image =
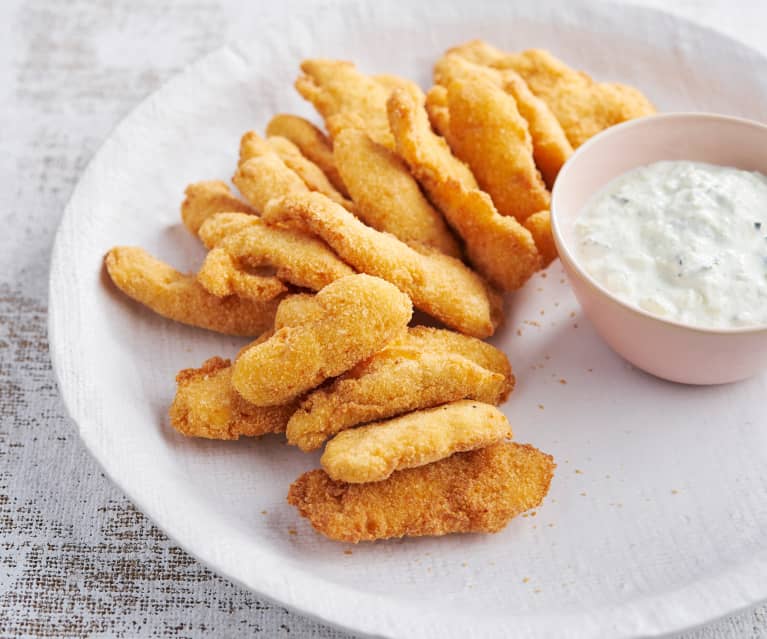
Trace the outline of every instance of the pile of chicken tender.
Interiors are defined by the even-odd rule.
[[[105,257],[106,268],[114,284],[128,296],[166,318],[219,333],[255,338],[231,361],[217,356],[177,374],[177,391],[169,411],[171,425],[186,436],[225,440],[276,434],[301,451],[323,449],[320,468],[300,475],[289,488],[288,501],[318,532],[331,539],[353,543],[394,537],[500,531],[512,517],[542,504],[556,467],[552,457],[527,444],[514,443],[509,421],[498,408],[510,395],[516,381],[506,354],[484,341],[503,323],[503,293],[513,291],[556,258],[549,213],[551,186],[573,150],[594,134],[617,123],[654,113],[653,105],[637,90],[624,84],[598,83],[541,49],[508,54],[476,39],[447,51],[434,65],[434,85],[427,93],[408,79],[392,75],[366,75],[346,60],[312,59],[304,61],[294,86],[324,120],[324,131],[302,117],[279,113],[268,124],[263,136],[252,130],[243,135],[232,185],[216,180],[189,184],[181,210],[182,222],[209,251],[197,273],[183,274],[137,247],[113,247]]]

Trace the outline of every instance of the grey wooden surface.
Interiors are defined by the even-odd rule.
[[[47,352],[46,319],[48,259],[55,230],[73,186],[101,142],[136,103],[185,65],[227,41],[259,34],[259,4],[228,0],[134,0],[126,2],[99,0],[4,0],[0,5],[0,637],[202,637],[279,636],[340,638],[350,636],[294,614],[216,576],[168,540],[106,479],[81,445],[59,399]],[[767,24],[767,4],[761,0],[735,2],[686,0],[674,3],[646,0],[644,4],[662,6],[714,26],[767,52],[764,29]],[[688,639],[767,637],[767,605],[683,635]],[[325,1],[317,10],[331,10]]]

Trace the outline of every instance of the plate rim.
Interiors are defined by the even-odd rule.
[[[351,617],[343,611],[356,607],[348,603],[330,608],[324,607],[329,597],[311,597],[314,586],[375,603],[377,596],[334,583],[324,581],[307,572],[295,571],[291,565],[281,568],[305,584],[301,589],[292,587],[289,579],[257,579],[241,577],[231,564],[222,565],[222,557],[196,539],[188,540],[180,531],[172,510],[163,511],[147,503],[127,478],[119,476],[94,434],[98,427],[89,416],[82,415],[74,390],[68,383],[64,365],[65,351],[59,344],[57,319],[59,314],[57,292],[62,281],[63,232],[77,214],[78,201],[110,144],[141,113],[183,81],[220,56],[232,54],[239,57],[247,44],[236,41],[213,50],[185,66],[143,99],[121,119],[105,138],[81,175],[64,210],[56,232],[50,257],[47,330],[52,369],[67,416],[74,424],[81,442],[109,480],[123,492],[131,502],[175,543],[213,572],[260,596],[284,606],[296,613],[339,629],[369,636],[400,637],[403,629],[387,611],[372,611],[363,621],[357,611]],[[614,628],[616,637],[663,636],[702,627],[727,615],[741,613],[767,601],[767,587],[756,596],[745,593],[760,590],[759,578],[746,575],[743,563],[721,573],[712,579],[733,593],[732,602],[717,606],[708,600],[696,608],[687,592],[709,580],[700,580],[662,594],[662,602],[646,603],[660,595],[635,599],[605,609],[622,617],[644,612],[647,620],[646,607],[653,610],[653,629]],[[707,38],[713,38],[767,63],[766,55],[738,39],[693,20],[655,8],[629,2],[622,7],[636,12],[655,15],[700,32]],[[600,619],[592,617],[591,611],[581,611],[574,615],[567,615],[568,631],[558,636],[588,636],[588,627],[605,629]],[[767,548],[748,564],[749,572],[767,574]],[[465,632],[466,637],[483,636],[484,626]],[[595,5],[587,0],[579,0],[575,3],[592,11]],[[425,613],[422,619],[428,624],[436,620]],[[438,626],[431,628],[438,637],[440,630]],[[582,622],[580,627],[572,627],[578,619]],[[500,629],[501,625],[491,625],[489,629]]]

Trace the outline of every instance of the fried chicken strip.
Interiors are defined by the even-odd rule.
[[[502,215],[513,216],[521,222],[534,213],[550,206],[550,195],[534,162],[532,141],[526,120],[520,115],[515,99],[485,78],[453,79],[447,87],[450,135],[449,142],[455,154],[469,165],[479,184],[491,197],[497,209]]]
[[[349,196],[345,186],[335,166],[332,145],[326,135],[316,126],[304,118],[288,114],[278,114],[267,124],[266,133],[268,137],[279,136],[286,138],[298,147],[302,154],[321,169],[336,189],[345,197]]]
[[[339,172],[353,199],[357,216],[370,226],[380,231],[389,232],[405,242],[417,241],[434,247],[446,254],[455,257],[460,257],[460,248],[439,212],[435,210],[422,194],[418,185],[405,164],[395,153],[372,141],[367,134],[360,130],[348,129],[339,133],[334,142],[334,156]]]
[[[325,121],[326,127],[334,141],[337,135],[344,129],[349,127],[362,129],[376,142],[393,150],[393,140],[389,130],[385,107],[389,89],[382,83],[358,71],[352,62],[326,59],[309,59],[301,63],[301,74],[295,83],[295,87],[302,97],[311,102]]]
[[[540,171],[548,188],[552,187],[556,177],[563,164],[573,154],[573,149],[561,125],[544,101],[535,96],[520,75],[512,69],[499,70],[473,63],[457,54],[448,53],[435,64],[434,78],[438,85],[432,88],[427,97],[427,108],[433,126],[438,119],[437,130],[445,137],[449,139],[449,117],[447,101],[447,87],[452,80],[482,77],[494,83],[514,98],[520,114],[527,122],[533,146],[533,155],[536,165]],[[447,128],[448,134],[442,131]]]
[[[279,158],[288,170],[293,172],[304,184],[308,190],[320,192],[346,208],[351,209],[353,204],[338,192],[318,166],[302,155],[298,147],[286,138],[274,137],[264,140],[254,131],[248,131],[243,136],[240,144],[239,165],[243,164],[254,158]],[[286,176],[283,180],[289,180]]]
[[[542,266],[546,268],[558,255],[552,232],[550,211],[546,210],[534,214],[525,220],[524,226],[529,230],[534,239],[542,258]]]
[[[205,361],[201,367],[181,370],[176,377],[177,391],[169,412],[171,425],[179,432],[187,436],[224,440],[235,440],[242,436],[258,436],[268,433],[279,433],[285,430],[288,419],[297,407],[296,403],[265,407],[257,407],[241,398],[231,384],[232,369],[229,360],[215,357]]]
[[[334,540],[353,543],[408,536],[440,535],[465,532],[497,532],[504,528],[511,518],[541,504],[549,488],[555,466],[552,457],[530,446],[511,443],[498,443],[481,449],[457,454],[432,464],[396,472],[386,480],[367,484],[351,484],[332,480],[324,470],[319,469],[305,473],[291,485],[287,500],[323,535]]]
[[[208,292],[220,298],[235,295],[244,299],[260,301],[266,301],[272,299],[288,290],[284,283],[278,277],[249,272],[244,265],[223,248],[214,248],[208,252],[202,266],[197,274],[197,280]]]
[[[232,382],[236,390],[247,400],[258,406],[271,406],[286,403],[318,385],[328,378],[340,375],[376,352],[403,332],[412,315],[412,306],[409,298],[391,284],[379,278],[358,274],[342,278],[328,285],[306,303],[318,307],[317,311],[308,313],[306,321],[293,325],[286,325],[276,331],[272,337],[241,352],[235,361]],[[341,206],[332,204],[345,212]]]
[[[458,260],[433,250],[427,253],[418,251],[389,234],[380,232],[367,226],[341,207],[318,193],[273,200],[264,212],[266,221],[302,226],[323,239],[345,261],[359,271],[385,279],[410,296],[415,306],[452,328],[477,337],[488,337],[493,333],[500,320],[500,297],[489,289],[485,281]]]
[[[235,196],[225,182],[216,180],[217,181],[204,181],[191,184],[185,189],[185,198],[181,206],[181,217],[184,224],[192,233],[196,235],[200,227],[206,219],[219,212],[239,212],[253,215],[257,213],[250,206]]]
[[[481,448],[511,437],[511,428],[504,414],[492,405],[474,401],[463,400],[420,411],[413,412],[391,420],[378,422],[339,433],[327,445],[321,459],[321,466],[333,480],[354,483],[378,482],[387,479],[395,471],[422,466],[441,460],[455,453]]]
[[[309,394],[292,417],[287,428],[288,441],[305,451],[319,448],[328,437],[359,424],[387,418],[467,398],[495,405],[504,399],[512,382],[501,374],[493,372],[460,355],[446,351],[424,351],[406,347],[396,341],[336,380],[329,386],[318,389]]]
[[[405,92],[395,91],[389,100],[388,105],[391,128],[396,140],[399,153],[435,204],[440,208],[449,223],[463,239],[468,257],[477,270],[495,286],[503,290],[516,290],[540,267],[540,257],[531,233],[513,218],[500,215],[487,194],[479,190],[475,180],[468,168],[452,154],[445,140],[432,131],[423,105],[418,105]]]
[[[104,257],[107,271],[115,285],[127,295],[162,316],[182,323],[230,335],[251,336],[258,335],[269,329],[272,325],[279,301],[278,297],[268,301],[261,302],[244,299],[234,296],[219,298],[206,291],[193,275],[185,275],[151,256],[145,250],[135,247],[115,247]]]
[[[265,266],[274,267],[277,280],[317,291],[337,279],[354,274],[354,270],[341,260],[324,242],[298,230],[274,227],[267,224],[260,218],[238,214],[221,214],[211,218],[200,228],[200,236],[204,244],[211,249],[205,262],[206,267],[211,260],[217,260],[220,252],[250,268]],[[226,281],[232,275],[223,270],[218,276],[218,281]]]
[[[532,49],[513,54],[503,52],[480,40],[475,40],[449,50],[474,62],[500,69],[513,69],[523,78],[533,93],[545,102],[562,126],[573,148],[577,148],[588,139],[605,128],[632,119],[654,114],[656,109],[647,98],[636,88],[619,83],[598,83],[585,73],[571,68],[546,50]]]

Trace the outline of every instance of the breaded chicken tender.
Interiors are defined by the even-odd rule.
[[[189,436],[223,440],[232,440],[244,436],[258,436],[268,433],[284,432],[289,417],[296,408],[296,403],[266,407],[257,407],[241,398],[234,389],[231,382],[232,369],[229,360],[215,357],[205,361],[199,369],[183,369],[176,375],[177,391],[169,412],[171,425],[182,434]]]
[[[268,124],[266,130],[267,136],[280,136],[288,139],[296,145],[303,155],[319,167],[338,191],[347,198],[349,195],[343,182],[339,175],[334,163],[332,146],[326,135],[316,126],[304,118],[288,114],[277,114]]]
[[[232,180],[242,194],[250,204],[260,212],[264,210],[271,199],[289,195],[310,193],[309,189],[297,174],[286,166],[275,153],[253,158],[240,163]]]
[[[185,198],[181,206],[181,217],[184,224],[195,236],[203,222],[214,214],[222,212],[237,212],[249,214],[257,214],[254,209],[234,195],[227,184],[222,181],[204,181],[191,184],[185,190]]]
[[[418,105],[404,92],[394,91],[388,103],[389,115],[399,154],[406,162],[415,176],[452,226],[464,241],[467,255],[472,264],[492,285],[503,290],[514,290],[521,287],[540,266],[540,257],[532,236],[515,218],[500,216],[487,194],[479,190],[473,176],[466,166],[452,154],[445,140],[433,133],[423,105]]]
[[[387,480],[366,484],[351,484],[332,480],[324,470],[319,469],[305,473],[291,485],[287,499],[316,530],[330,539],[352,543],[390,538],[472,532],[498,532],[515,516],[540,505],[548,491],[555,465],[551,456],[543,453],[531,446],[512,443],[498,443],[481,449],[457,454],[435,463],[393,473]]]
[[[365,132],[353,129],[348,129],[339,133],[334,142],[334,157],[341,176],[354,202],[356,215],[370,226],[380,231],[389,232],[405,242],[417,241],[434,247],[446,254],[455,257],[460,257],[460,248],[439,212],[435,210],[422,194],[418,185],[405,164],[395,153],[372,141]]]
[[[520,114],[527,122],[533,146],[533,156],[548,188],[552,187],[556,177],[563,164],[573,154],[573,149],[559,122],[545,103],[534,95],[525,82],[513,69],[499,70],[471,62],[457,54],[448,53],[435,64],[434,77],[438,85],[429,92],[427,100],[427,108],[433,126],[436,118],[439,122],[435,128],[449,140],[449,133],[443,132],[443,128],[449,129],[449,117],[447,101],[447,86],[452,80],[481,77],[488,79],[514,98]]]
[[[395,342],[334,381],[331,385],[316,390],[307,396],[291,419],[287,429],[288,442],[306,451],[318,448],[328,437],[359,424],[382,419],[467,398],[496,405],[508,394],[509,381],[502,375],[491,371],[460,355],[446,351],[423,351],[402,346]]]
[[[468,164],[482,189],[490,195],[497,209],[502,215],[513,216],[521,222],[535,212],[548,208],[550,204],[550,195],[534,162],[532,141],[526,120],[520,115],[515,99],[491,82],[482,78],[452,80],[447,88],[451,147],[458,157]]]
[[[245,266],[231,254],[222,248],[214,248],[208,252],[202,266],[197,274],[197,280],[208,292],[218,297],[223,297],[234,295],[244,299],[264,301],[270,300],[287,291],[287,287],[278,277],[249,272]]]
[[[393,285],[379,278],[358,274],[342,278],[328,285],[313,297],[311,303],[319,307],[316,312],[308,313],[307,320],[294,325],[286,325],[276,331],[272,337],[241,352],[235,361],[232,382],[242,397],[258,406],[271,406],[286,403],[320,384],[326,379],[342,374],[363,360],[371,356],[404,331],[412,315],[412,306],[409,298]]]
[[[531,232],[542,258],[542,263],[543,267],[548,266],[552,261],[558,257],[558,252],[554,240],[551,227],[551,218],[549,210],[545,210],[534,214],[525,220],[524,226]]]
[[[295,81],[295,87],[302,97],[311,102],[325,121],[327,129],[334,140],[338,133],[347,127],[362,128],[376,142],[388,148],[393,148],[393,140],[389,131],[385,107],[389,89],[371,77],[359,72],[353,63],[347,61],[324,59],[309,59],[301,63],[302,75]]]
[[[279,199],[271,202],[265,213],[266,221],[302,226],[323,239],[345,261],[359,271],[385,279],[410,296],[415,306],[452,328],[476,337],[491,336],[501,319],[501,300],[499,295],[491,291],[484,280],[458,260],[435,251],[422,252],[405,244],[392,235],[368,227],[343,208],[319,194],[311,193],[306,195]]]
[[[211,249],[205,264],[222,252],[246,267],[273,267],[277,280],[317,291],[337,279],[354,274],[354,270],[341,260],[324,242],[298,230],[274,227],[266,224],[261,218],[239,214],[221,214],[211,218],[200,228],[200,236],[205,245]],[[229,274],[224,271],[219,276],[223,282]]]
[[[421,466],[444,459],[455,453],[484,447],[511,437],[511,428],[504,414],[492,405],[464,400],[410,413],[394,419],[378,422],[342,432],[334,437],[327,445],[321,459],[321,466],[333,480],[354,483],[385,481],[394,471]]]
[[[253,336],[261,334],[272,326],[278,304],[279,298],[261,302],[244,299],[234,296],[220,298],[211,294],[199,283],[194,275],[185,275],[153,257],[141,248],[133,247],[114,247],[105,257],[106,268],[114,284],[127,295],[162,316],[182,323],[230,335]]]
[[[513,69],[523,78],[533,93],[545,102],[561,124],[572,146],[576,148],[601,130],[628,120],[654,114],[656,110],[649,100],[636,88],[619,83],[598,83],[584,72],[574,70],[545,50],[533,49],[514,54],[505,53],[482,41],[475,40],[450,50],[478,64],[484,64],[499,69]]]

